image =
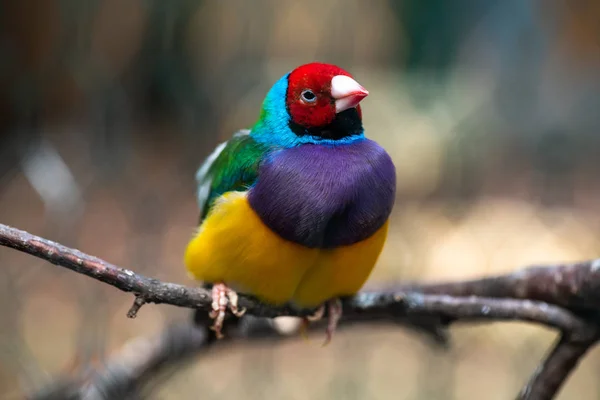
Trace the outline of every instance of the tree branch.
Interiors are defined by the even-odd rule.
[[[599,331],[596,317],[600,312],[600,259],[582,263],[524,269],[512,274],[462,282],[405,285],[397,289],[383,292],[363,292],[344,300],[343,325],[367,321],[381,321],[406,324],[430,334],[440,343],[445,339],[445,328],[453,322],[469,322],[517,320],[537,323],[557,329],[563,336],[519,395],[519,399],[552,399],[584,353],[598,341]],[[135,295],[134,302],[127,315],[133,319],[145,303],[162,303],[204,311],[211,310],[211,293],[203,288],[193,288],[173,283],[162,282],[114,265],[100,259],[26,232],[0,224],[0,245],[18,250],[98,280]],[[168,332],[151,346],[146,357],[128,372],[120,371],[119,376],[124,377],[117,389],[137,387],[151,374],[205,347],[210,341],[191,330],[187,336],[179,334],[176,348]],[[270,318],[281,316],[306,316],[313,310],[296,310],[290,307],[272,307],[261,303],[250,296],[241,295],[239,304],[246,309],[249,317]],[[106,386],[97,374],[78,394],[94,392],[97,397],[104,393],[115,394],[115,386]]]
[[[536,370],[526,385],[520,393],[518,399],[537,400],[552,399],[571,372],[585,354],[598,340],[598,332],[589,331],[589,337],[584,340],[574,338],[566,334],[562,334],[548,356]]]
[[[600,313],[600,263],[600,259],[562,265],[544,266],[534,266],[521,269],[511,274],[490,277],[460,282],[450,282],[407,286],[406,289],[413,289],[424,293],[437,294],[441,293],[453,296],[481,296],[503,298],[538,300],[557,305],[574,310],[592,310]]]

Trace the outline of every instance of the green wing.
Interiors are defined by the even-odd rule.
[[[249,134],[250,130],[240,130],[234,134],[232,138],[216,147],[212,154],[208,156],[196,174],[198,203],[200,208],[200,221],[208,214],[216,198],[229,191],[244,191],[253,185],[258,175],[258,168],[268,149],[265,145],[256,142]]]

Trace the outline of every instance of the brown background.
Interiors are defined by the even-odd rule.
[[[216,143],[255,121],[262,98],[275,80],[296,65],[315,60],[337,63],[350,71],[372,93],[363,105],[366,133],[390,151],[398,170],[398,196],[388,243],[368,286],[374,288],[407,279],[463,278],[508,271],[532,263],[557,262],[597,257],[600,251],[599,155],[600,99],[600,7],[596,1],[419,1],[353,0],[286,2],[270,1],[8,0],[0,1],[0,221],[61,242],[156,278],[190,284],[182,265],[182,254],[197,218],[192,174]],[[413,334],[391,327],[361,327],[340,333],[328,348],[319,347],[322,338],[235,346],[200,359],[155,391],[156,399],[276,399],[511,399],[525,381],[554,337],[553,332],[522,323],[453,327],[453,346],[448,352],[438,351]],[[146,306],[134,321],[124,317],[132,298],[106,286],[10,250],[0,250],[0,398],[15,398],[50,381],[52,376],[105,357],[136,336],[154,334],[171,321],[189,318],[189,311],[166,306]],[[597,349],[586,359],[561,393],[560,399],[598,399],[600,358]]]

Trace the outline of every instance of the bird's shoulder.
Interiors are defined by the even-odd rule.
[[[226,192],[247,190],[255,181],[258,175],[258,168],[268,149],[265,145],[258,142],[250,135],[250,130],[244,129],[236,132],[229,140],[219,144],[205,160],[196,173],[197,191],[197,198],[202,219],[208,213],[214,200]]]

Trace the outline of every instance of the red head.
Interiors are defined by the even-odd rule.
[[[292,121],[301,126],[309,128],[314,127],[322,127],[331,123],[335,120],[337,114],[355,107],[358,113],[358,117],[361,118],[361,113],[359,102],[368,95],[368,91],[355,81],[349,73],[335,65],[320,63],[309,63],[301,66],[292,71],[289,76],[286,102]]]

